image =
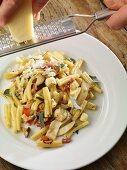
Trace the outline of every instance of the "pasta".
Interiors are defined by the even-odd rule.
[[[48,128],[48,126],[47,126],[43,128],[39,131],[38,132],[31,136],[31,139],[35,141],[38,139],[47,132]]]
[[[17,128],[16,115],[16,106],[15,108],[13,104],[11,107],[11,111],[12,123],[12,128],[14,133],[17,133]]]
[[[102,90],[98,83],[92,78],[96,76],[90,76],[86,71],[82,71],[81,67],[85,61],[81,59],[76,61],[73,59],[66,56],[62,53],[56,51],[52,52],[47,51],[46,53],[38,52],[30,56],[18,58],[14,67],[8,70],[3,76],[6,80],[11,80],[11,86],[4,90],[5,91],[0,90],[0,96],[7,99],[8,103],[4,105],[4,112],[5,124],[7,128],[11,128],[14,133],[24,132],[25,137],[30,137],[31,140],[36,141],[37,146],[43,148],[61,147],[66,143],[70,143],[72,137],[75,132],[83,128],[89,124],[89,117],[86,110],[96,110],[97,106],[94,102],[95,97],[97,93],[102,93]],[[32,130],[33,127],[42,128],[35,133],[30,132],[30,128]],[[62,139],[58,140],[59,135]]]
[[[6,126],[9,128],[11,127],[11,112],[10,107],[11,109],[10,104],[5,104],[4,107],[4,114]]]
[[[23,111],[23,107],[20,105],[18,105],[16,115],[16,123],[17,131],[21,131],[21,116]]]

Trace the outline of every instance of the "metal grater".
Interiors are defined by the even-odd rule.
[[[64,20],[55,20],[51,22],[44,25],[41,25],[43,24],[39,22],[35,27],[34,29],[35,33],[35,40],[27,42],[21,43],[20,44],[14,41],[9,33],[7,33],[0,35],[0,57],[10,54],[14,53],[15,52],[21,51],[25,49],[27,49],[31,47],[34,47],[43,43],[45,43],[50,40],[52,40],[56,38],[70,34],[74,34],[76,29],[75,30],[75,26],[72,20],[70,18],[65,21],[66,22],[61,22]]]
[[[108,16],[111,16],[116,11],[112,11],[110,10],[107,9],[96,12],[94,15],[77,14],[73,14],[65,17],[58,20],[54,20],[44,25],[40,22],[34,27],[35,35],[35,40],[30,41],[22,43],[17,43],[14,41],[9,33],[7,33],[0,35],[0,57],[14,53],[20,51],[27,49],[44,44],[62,39],[80,34],[81,34],[87,31],[93,23],[97,20],[103,19]],[[86,17],[93,18],[93,19],[90,23],[87,28],[82,31],[76,31],[76,27],[74,22],[72,21],[71,17]]]

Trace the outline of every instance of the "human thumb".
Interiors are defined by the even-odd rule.
[[[126,26],[127,26],[127,5],[124,5],[124,6],[120,8],[117,12],[108,19],[107,22],[106,22],[109,27],[116,30],[120,29]]]

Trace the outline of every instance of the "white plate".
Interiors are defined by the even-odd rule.
[[[10,55],[0,59],[0,74],[3,74],[17,56],[28,53],[32,53],[38,49],[40,49],[43,51],[50,50],[54,50],[63,51],[71,57],[78,58],[84,57],[88,65],[87,71],[91,74],[96,75],[100,81],[104,91],[103,95],[98,95],[95,101],[98,105],[98,109],[93,113],[89,112],[90,120],[90,125],[80,131],[78,135],[75,133],[72,143],[68,144],[64,147],[57,149],[38,149],[33,142],[30,142],[29,139],[25,139],[20,135],[14,135],[7,129],[5,127],[3,119],[3,101],[1,101],[0,106],[0,136],[0,156],[9,162],[16,165],[27,169],[38,170],[46,169],[51,170],[62,170],[73,169],[81,167],[89,164],[96,160],[102,156],[110,150],[116,143],[119,140],[125,129],[127,124],[127,77],[126,73],[122,65],[114,54],[103,44],[94,38],[86,34],[85,34],[56,42],[45,45]],[[7,85],[6,82],[1,79],[0,84],[0,88],[5,89]]]

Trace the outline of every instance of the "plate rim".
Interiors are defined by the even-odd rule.
[[[116,144],[121,138],[125,131],[127,126],[127,121],[126,124],[124,128],[122,128],[121,133],[120,135],[119,133],[119,136],[112,146],[108,148],[107,149],[103,154],[100,154],[100,156],[97,156],[96,159],[95,159],[84,165],[82,165],[77,167],[73,167],[71,168],[78,169],[76,168],[81,168],[90,164],[96,161],[102,157],[110,151]],[[125,74],[126,72],[126,71],[122,64],[116,55],[112,52],[110,48],[109,48],[103,43],[99,40],[91,35],[87,34],[88,33],[83,33],[82,36],[84,36],[84,35],[89,37],[90,39],[94,39],[96,41],[102,46],[112,53],[112,54],[115,58],[115,59],[119,64],[119,65]],[[28,169],[28,167],[21,165],[17,164],[14,162],[8,159],[3,157],[3,156],[0,155],[1,158],[10,163],[18,167]],[[31,169],[34,170],[38,170],[36,169]],[[52,43],[51,41],[50,45]],[[23,51],[25,51],[24,49]],[[69,167],[68,169],[70,169]]]

